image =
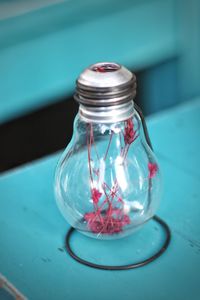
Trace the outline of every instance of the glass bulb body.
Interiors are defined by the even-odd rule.
[[[104,239],[114,239],[126,236],[134,232],[146,222],[153,217],[158,207],[160,198],[161,184],[159,167],[154,154],[146,142],[139,114],[135,111],[133,117],[120,122],[108,123],[89,123],[84,121],[78,113],[74,122],[74,133],[71,141],[65,150],[57,166],[55,178],[55,191],[57,204],[62,214],[71,226],[87,236]]]

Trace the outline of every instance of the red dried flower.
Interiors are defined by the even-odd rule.
[[[122,232],[123,227],[131,223],[131,221],[128,215],[124,214],[124,210],[119,207],[119,203],[123,204],[124,202],[120,195],[119,187],[116,178],[114,184],[111,188],[105,181],[102,186],[104,192],[102,193],[96,188],[91,188],[91,198],[94,205],[94,211],[85,213],[84,220],[87,225],[89,230],[95,234],[106,234],[110,235]],[[88,141],[88,152],[89,174],[92,187],[94,182],[93,177],[95,174],[99,178],[99,169],[92,168],[91,163],[92,160],[91,155],[91,149],[95,142],[94,141],[92,126],[91,124],[90,131]],[[136,138],[136,133],[132,119],[130,119],[125,122],[124,135],[124,142],[126,146],[131,144]],[[113,132],[111,133],[109,141],[104,158],[106,160],[110,145],[113,134]],[[111,70],[113,66],[106,66],[107,70],[99,68],[97,71],[102,72]],[[99,206],[98,204],[101,197],[104,198],[101,204]],[[128,151],[128,146],[123,149]],[[95,149],[98,158],[99,160],[98,154],[96,148]],[[124,156],[128,153],[125,150]],[[114,203],[116,199],[117,203]]]
[[[132,119],[128,119],[126,122],[125,131],[124,138],[125,144],[131,144],[135,139],[136,131],[134,129],[134,125]]]
[[[110,215],[109,216],[107,215],[103,216],[96,212],[92,212],[90,213],[86,213],[84,217],[84,219],[88,222],[88,226],[93,233],[110,234],[118,233],[122,231],[123,226],[130,224],[130,219],[128,215],[124,215],[117,218],[115,218]],[[112,213],[118,215],[118,211],[117,213],[114,209]]]
[[[110,234],[118,233],[122,231],[122,229],[123,225],[121,221],[112,217],[104,217],[101,222],[97,220],[92,222],[88,223],[88,225],[90,229],[93,233]]]
[[[84,219],[88,222],[92,222],[96,217],[96,213],[92,212],[88,213],[87,212],[84,216]]]
[[[123,215],[121,221],[122,226],[123,226],[127,225],[131,223],[130,219],[128,215]]]
[[[153,178],[155,176],[158,169],[157,164],[155,163],[148,163],[149,177],[149,178]]]
[[[92,194],[92,199],[95,204],[98,204],[100,198],[102,194],[103,193],[101,193],[95,188],[93,188],[91,192]]]

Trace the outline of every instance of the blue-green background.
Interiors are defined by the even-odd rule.
[[[92,63],[99,61],[116,61],[125,65],[133,70],[142,72],[142,96],[143,106],[146,113],[151,113],[189,99],[200,94],[199,76],[200,72],[200,60],[199,56],[200,50],[200,1],[196,0],[127,0],[121,1],[117,0],[84,0],[52,1],[48,0],[26,1],[21,0],[15,1],[4,1],[0,0],[0,123],[4,122],[46,105],[55,101],[61,96],[70,96],[73,92],[75,80],[83,68]]]

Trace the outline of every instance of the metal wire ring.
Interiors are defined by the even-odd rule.
[[[138,268],[148,264],[156,259],[164,253],[168,247],[171,239],[171,232],[169,227],[166,222],[157,216],[154,216],[152,219],[156,222],[164,229],[166,236],[165,240],[161,247],[157,252],[150,257],[142,261],[126,265],[120,265],[116,266],[104,265],[96,264],[83,259],[75,254],[71,248],[70,243],[70,238],[73,233],[75,229],[71,227],[67,233],[66,238],[66,249],[70,256],[74,259],[80,263],[90,267],[99,269],[108,270],[125,270]]]

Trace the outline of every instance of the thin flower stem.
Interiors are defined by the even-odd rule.
[[[90,222],[91,224],[97,220],[98,218],[100,222],[102,225],[103,223],[103,222],[100,212],[99,213],[98,208],[96,212],[95,211],[95,216]]]
[[[113,131],[112,131],[110,136],[109,141],[106,152],[104,158],[105,161],[107,157],[107,156],[110,146],[113,135]]]
[[[104,231],[107,227],[112,217],[112,207],[110,203],[107,211],[107,219],[101,231],[101,232],[105,232]]]
[[[127,144],[125,147],[125,151],[123,159],[123,163],[124,163],[127,156],[130,145],[131,144]]]
[[[131,144],[127,144],[125,145],[123,155],[122,154],[123,159],[123,163],[124,163],[127,157],[128,152],[131,145],[133,143],[135,143],[133,142],[137,139],[138,135],[137,135],[131,143]]]
[[[91,164],[91,146],[93,138],[92,124],[90,124],[90,131],[88,139],[87,137],[87,142],[89,139],[88,152],[88,158],[89,170],[91,183],[93,186],[93,178]],[[94,209],[97,213],[98,209],[98,205],[93,202]],[[90,185],[91,195],[92,193],[92,189]],[[101,218],[100,221],[101,223]]]
[[[122,136],[121,138],[122,132],[120,130],[119,134],[120,142],[121,151],[123,149],[122,142]]]
[[[99,179],[99,169],[95,170],[97,169],[93,169],[94,174],[98,177],[98,181]]]
[[[102,228],[101,232],[98,233],[104,232],[104,231],[107,227],[110,221],[110,217],[112,217],[112,205],[109,199],[109,196],[108,196],[104,187],[104,186],[101,187],[103,188],[106,198],[107,199],[103,201],[106,203],[107,202],[109,207],[108,208],[107,213],[106,211],[107,218],[107,222],[105,222],[104,226]]]
[[[122,160],[124,156],[126,151],[127,144],[125,144],[124,147],[123,146],[120,154],[122,158]]]
[[[87,133],[87,138],[88,154],[88,158],[89,170],[91,183],[93,183],[93,179],[91,166],[91,130],[92,126],[90,123],[90,132],[88,135]]]
[[[110,187],[105,181],[101,186],[103,191],[103,195],[99,192],[103,197],[101,204],[97,202],[95,197],[94,211],[91,215],[91,219],[88,220],[89,227],[94,233],[103,234],[111,234],[120,232],[122,229],[122,227],[129,223],[129,217],[122,210],[119,212],[118,204],[114,204],[119,202],[123,205],[124,202],[121,196],[121,193],[119,189],[119,185],[115,177],[114,184]],[[97,190],[93,187],[94,177],[99,181],[100,177],[100,171],[98,166],[94,169],[91,164],[92,159],[91,154],[93,153],[98,161],[100,163],[100,157],[97,150],[96,144],[94,140],[92,124],[89,124],[88,131],[87,141],[88,151],[88,156],[89,172],[91,184],[91,193]],[[130,146],[137,137],[136,135],[134,139],[135,132],[133,127],[132,120],[124,121],[125,130],[119,133],[120,145],[120,153],[123,163],[124,163],[127,157]],[[112,130],[111,132],[103,160],[106,161],[110,148],[114,132]],[[92,145],[94,150],[92,153]]]
[[[96,205],[96,213],[99,218],[99,220],[101,223],[102,225],[103,221],[101,216],[101,212],[99,208],[98,209],[98,205]]]
[[[103,207],[103,206],[108,203],[107,198],[103,201],[103,202],[99,208],[101,211]]]
[[[120,198],[120,196],[116,194],[119,192],[117,191],[118,187],[119,187],[116,179],[115,180],[114,187],[114,191],[112,191],[112,187],[111,189],[106,183],[104,183],[109,190],[110,192],[110,197],[112,193],[113,196],[112,199],[113,202],[114,197]]]
[[[93,139],[93,143],[96,154],[96,155],[99,162],[100,160],[97,150],[95,141]]]
[[[111,203],[109,199],[109,197],[106,192],[104,185],[106,183],[103,183],[102,187],[107,200],[109,204]]]

